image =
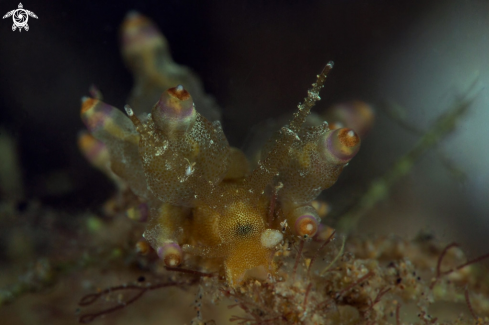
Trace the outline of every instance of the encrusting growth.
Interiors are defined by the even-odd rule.
[[[245,155],[238,149],[229,146],[219,122],[210,122],[197,111],[190,93],[181,85],[166,90],[152,109],[151,113],[136,115],[131,107],[126,106],[127,117],[119,110],[96,99],[83,98],[81,116],[91,134],[106,145],[110,156],[110,167],[149,208],[149,223],[144,235],[167,266],[173,267],[185,264],[189,267],[201,268],[193,262],[192,256],[206,259],[206,271],[222,272],[231,286],[237,286],[245,279],[246,271],[258,268],[258,274],[274,274],[276,267],[273,260],[275,248],[284,238],[282,223],[286,220],[290,227],[284,231],[286,236],[312,237],[318,232],[320,217],[311,203],[322,191],[335,183],[344,166],[353,158],[359,149],[360,137],[351,129],[330,130],[326,122],[316,127],[305,127],[304,122],[310,110],[319,99],[319,91],[333,65],[330,61],[326,66],[289,124],[281,128],[264,147],[257,167],[250,172]],[[273,199],[275,207],[269,211]]]

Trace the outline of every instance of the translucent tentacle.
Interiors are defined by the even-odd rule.
[[[163,202],[167,202],[177,205],[192,206],[194,200],[207,194],[208,186],[216,185],[224,178],[228,165],[229,147],[219,123],[212,124],[195,111],[191,97],[183,87],[179,86],[169,90],[162,95],[159,102],[155,105],[151,117],[143,124],[132,112],[127,111],[141,137],[139,144],[139,152],[148,185],[153,194]]]
[[[91,134],[97,139],[101,141],[107,146],[110,157],[110,167],[113,172],[127,182],[135,194],[147,200],[152,195],[148,191],[147,183],[144,176],[143,167],[140,159],[138,150],[139,136],[133,124],[121,111],[114,107],[104,103],[99,100],[90,98],[83,98],[82,103],[81,116],[82,120]]]

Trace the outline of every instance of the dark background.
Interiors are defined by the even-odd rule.
[[[415,28],[420,20],[444,10],[445,1],[361,1],[335,0],[325,1],[228,1],[32,1],[23,2],[24,8],[33,11],[40,19],[29,18],[30,31],[11,32],[11,18],[0,21],[0,124],[18,140],[26,195],[30,199],[39,199],[46,205],[72,212],[96,208],[111,194],[112,185],[99,172],[90,167],[78,151],[76,144],[77,132],[83,127],[79,118],[80,98],[88,93],[88,87],[93,83],[102,90],[105,102],[122,108],[132,86],[132,77],[125,68],[119,52],[118,28],[128,10],[136,10],[154,20],[168,40],[176,62],[189,66],[201,77],[207,92],[215,96],[222,109],[224,129],[232,145],[241,147],[250,128],[258,122],[293,111],[318,73],[329,59],[335,61],[335,67],[327,81],[318,110],[323,110],[333,103],[356,98],[365,100],[376,106],[386,100],[378,67],[395,64],[396,52],[405,45],[404,40],[422,37],[431,31]],[[487,220],[486,211],[481,212],[469,204],[470,190],[454,182],[443,180],[444,187],[453,188],[452,192],[434,199],[426,198],[416,177],[422,171],[414,169],[413,174],[393,191],[392,200],[375,213],[383,218],[387,215],[404,229],[406,222],[418,230],[424,227],[435,228],[442,223],[441,234],[464,233],[464,237],[481,238],[488,228],[480,228],[472,221],[452,232],[439,216],[450,212],[454,217],[453,227],[460,227],[460,215],[480,215]],[[403,131],[379,112],[377,124],[371,138],[365,139],[359,154],[345,172],[331,197],[350,202],[360,195],[370,181],[384,172],[397,158],[414,144],[417,138]],[[0,7],[2,14],[17,7],[18,2],[1,0]],[[417,222],[406,216],[416,206],[415,212],[429,211],[419,216]],[[465,8],[480,5],[484,1],[459,1]],[[399,83],[406,78],[417,78],[414,71],[411,76],[399,74]],[[400,89],[410,96],[416,96],[415,89]],[[433,215],[435,222],[426,222]],[[471,244],[477,246],[475,238]]]

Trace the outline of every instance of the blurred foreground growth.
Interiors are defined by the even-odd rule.
[[[101,93],[95,88],[91,89],[92,98],[82,98],[81,117],[89,132],[80,135],[80,147],[89,161],[113,179],[119,190],[117,197],[107,204],[106,213],[115,215],[122,211],[132,219],[146,224],[144,235],[136,245],[147,267],[156,276],[166,276],[167,281],[145,286],[137,284],[112,288],[83,298],[79,305],[88,306],[100,297],[117,291],[136,290],[136,294],[109,310],[81,315],[80,322],[89,322],[102,315],[121,309],[140,298],[146,291],[171,286],[200,288],[195,308],[197,313],[192,323],[202,324],[213,315],[201,315],[200,300],[224,303],[229,300],[243,311],[230,319],[240,324],[355,324],[359,322],[374,324],[401,323],[404,319],[422,324],[436,323],[441,316],[430,316],[429,305],[439,301],[462,302],[468,306],[470,322],[485,322],[476,315],[489,313],[487,276],[478,275],[473,264],[486,256],[467,262],[462,252],[454,244],[444,249],[432,240],[420,237],[411,242],[392,237],[370,238],[340,234],[320,222],[327,212],[323,203],[315,200],[322,191],[335,183],[343,169],[360,149],[360,139],[372,125],[373,111],[364,103],[352,102],[327,114],[329,124],[316,115],[310,115],[310,110],[320,98],[319,93],[334,63],[327,64],[289,122],[277,130],[252,157],[247,157],[240,149],[229,146],[219,121],[219,111],[212,97],[205,94],[199,80],[188,69],[173,62],[165,39],[148,19],[136,13],[130,13],[123,24],[122,50],[125,60],[135,77],[135,85],[124,112],[103,102]],[[405,317],[400,307],[405,304],[415,306],[417,313]],[[462,317],[451,323],[464,322]]]

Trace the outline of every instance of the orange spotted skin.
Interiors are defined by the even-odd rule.
[[[289,124],[280,129],[263,149],[258,167],[252,170],[246,156],[238,149],[230,147],[219,122],[212,122],[199,113],[199,107],[193,102],[194,94],[181,84],[159,93],[159,100],[143,107],[126,108],[126,115],[116,108],[95,99],[87,98],[82,102],[81,116],[90,133],[105,145],[109,156],[107,165],[146,206],[149,216],[144,237],[165,264],[172,267],[177,265],[221,274],[232,288],[239,286],[250,274],[274,274],[276,266],[272,257],[283,240],[294,241],[315,235],[319,227],[320,218],[311,204],[322,191],[334,184],[343,168],[357,152],[360,143],[358,135],[349,129],[329,130],[327,123],[316,127],[303,126],[310,109],[319,98],[319,91],[333,63],[329,63],[317,79],[304,102]],[[153,74],[166,82],[173,79],[154,67],[158,51],[166,46],[166,41],[156,33],[149,21],[137,14],[130,14],[123,28],[123,52],[131,67],[147,80]],[[139,95],[144,92],[138,92],[138,103],[146,102]],[[141,251],[147,251],[142,242],[138,246]],[[164,59],[171,60],[165,51]]]
[[[308,235],[306,236],[311,237],[315,235],[318,229],[317,223],[313,222],[314,221],[310,219],[306,219],[306,220],[300,223],[298,231],[299,231],[300,234]]]
[[[328,150],[325,151],[325,154],[329,155],[331,158],[346,162],[352,159],[357,153],[360,147],[361,142],[359,137],[356,132],[351,129],[344,128],[340,129],[332,130],[329,135],[325,139],[325,144]]]
[[[262,246],[260,240],[262,233],[266,228],[265,219],[267,215],[268,201],[264,198],[255,197],[247,191],[243,191],[236,183],[228,182],[223,186],[224,191],[219,194],[220,209],[210,208],[206,205],[195,208],[193,214],[193,222],[191,226],[192,235],[189,242],[193,245],[201,247],[213,247],[210,252],[202,252],[202,256],[219,257],[224,261],[224,271],[231,284],[235,284],[242,280],[246,271],[253,268],[270,264],[273,251]]]
[[[172,97],[173,97],[181,101],[185,101],[191,99],[191,97],[188,91],[182,88],[180,89],[177,87],[176,87],[168,90],[168,94]]]
[[[360,143],[360,139],[358,135],[348,129],[341,129],[338,133],[338,138],[341,143],[345,146],[350,148],[355,146]]]

